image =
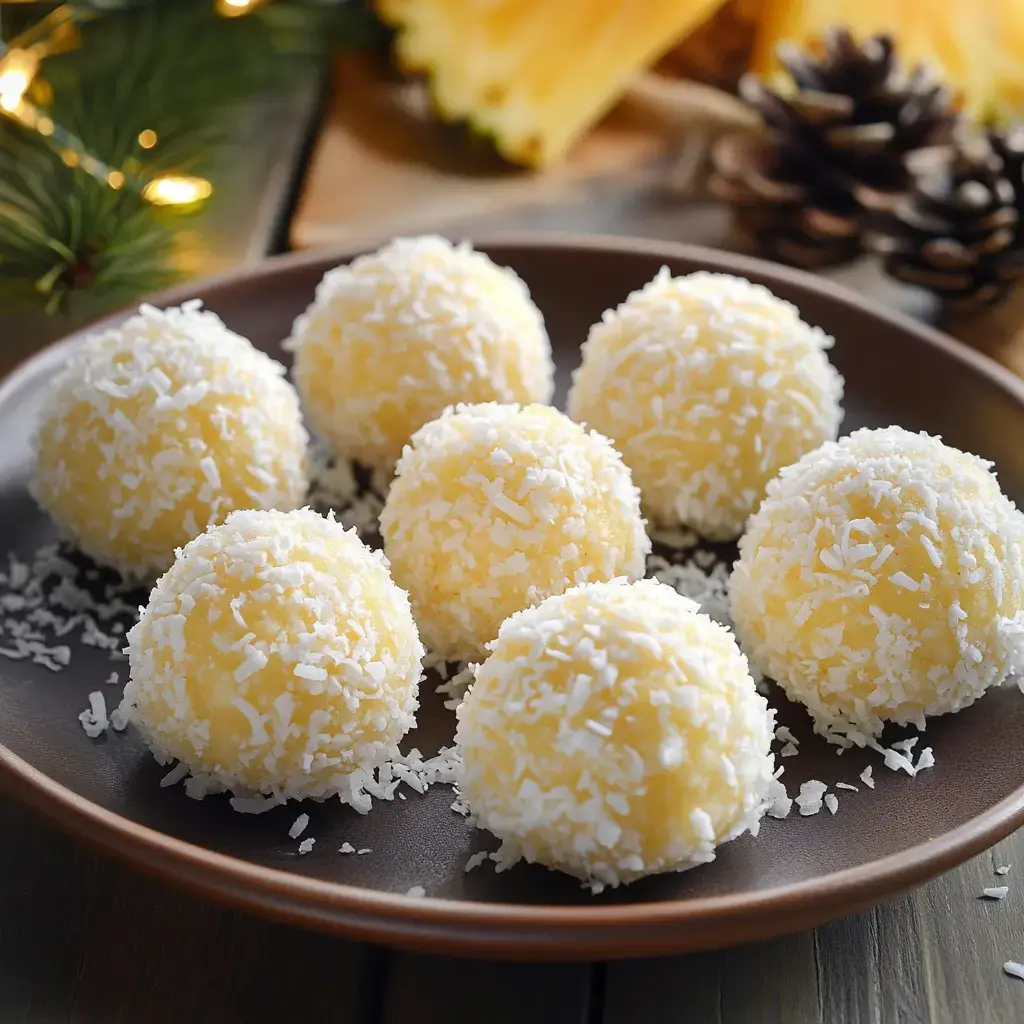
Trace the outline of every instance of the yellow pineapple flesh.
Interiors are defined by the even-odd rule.
[[[623,94],[636,74],[713,13],[724,0],[539,0],[376,0],[381,18],[398,29],[396,51],[403,69],[428,74],[436,108],[445,119],[469,121],[478,131],[491,135],[500,154],[515,163],[538,167],[554,162]]]

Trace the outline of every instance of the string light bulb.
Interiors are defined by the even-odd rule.
[[[39,56],[31,49],[10,49],[0,57],[0,107],[7,113],[15,113],[36,76],[39,65]]]
[[[191,176],[165,175],[155,178],[147,183],[142,190],[143,198],[154,205],[163,206],[184,206],[199,202],[209,197],[212,192],[212,184],[204,178]]]
[[[238,17],[251,13],[254,9],[266,1],[264,0],[217,0],[216,8],[218,13],[222,16],[227,17]]]

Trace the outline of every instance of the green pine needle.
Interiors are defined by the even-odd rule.
[[[46,60],[42,71],[53,97],[50,115],[56,123],[80,138],[95,157],[141,182],[163,173],[198,173],[216,180],[216,156],[230,129],[230,112],[240,102],[266,91],[286,87],[298,70],[326,54],[329,46],[370,46],[377,37],[373,18],[352,1],[327,6],[320,0],[276,0],[239,19],[218,17],[213,0],[152,0],[122,8],[81,24],[81,47]],[[0,301],[41,306],[49,312],[70,310],[92,312],[128,301],[174,280],[175,235],[186,215],[174,209],[157,209],[144,201],[136,188],[112,189],[80,169],[68,167],[44,137],[5,120],[0,125]],[[147,151],[137,141],[145,128],[157,132],[158,144]]]

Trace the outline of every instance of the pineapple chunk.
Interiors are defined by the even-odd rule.
[[[627,90],[634,75],[712,14],[724,0],[581,0],[376,0],[381,18],[398,28],[397,54],[404,69],[429,74],[435,106],[445,119],[469,121],[478,131],[491,135],[500,154],[514,163],[540,167],[556,161]]]

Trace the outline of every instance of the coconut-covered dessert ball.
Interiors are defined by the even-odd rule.
[[[970,704],[1019,665],[1024,651],[1024,517],[1002,493],[986,461],[944,445],[938,438],[893,427],[858,431],[836,443],[828,443],[780,473],[740,543],[740,557],[732,577],[732,618],[752,663],[810,711],[818,731],[844,744],[868,742],[887,722],[924,724],[925,717],[956,711]]]
[[[757,832],[772,777],[773,714],[757,690],[731,632],[698,611],[698,605],[655,580],[620,582],[582,584],[506,620],[458,711],[457,744],[462,756],[458,790],[478,823],[503,840],[499,867],[522,858],[573,874],[601,888],[660,872],[679,871],[714,859],[717,846],[747,831]]]
[[[842,380],[825,355],[833,339],[802,321],[795,307],[773,296],[766,288],[733,276],[701,272],[673,278],[666,269],[591,328],[569,397],[569,414],[613,439],[642,492],[646,514],[662,525],[686,524],[712,540],[736,538],[763,497],[767,483],[781,468],[836,435],[841,416]]]
[[[131,576],[152,577],[169,568],[177,548],[237,508],[293,508],[305,499],[308,436],[302,424],[297,394],[284,377],[283,367],[232,331],[196,300],[166,311],[143,305],[136,315],[91,337],[75,351],[49,387],[35,441],[36,467],[33,493],[61,530],[88,555]]]
[[[292,798],[339,796],[349,800],[377,764],[397,754],[397,743],[414,724],[423,652],[406,595],[392,582],[385,559],[332,519],[305,509],[289,512],[241,511],[189,542],[156,585],[138,623],[128,634],[130,673],[121,709],[127,720],[137,726],[159,761],[179,760],[206,789],[265,794],[277,803]]]
[[[586,430],[551,407],[489,404],[456,407],[418,431],[400,461],[379,523],[395,581],[407,590],[426,646],[440,657],[461,661],[480,656],[503,620],[513,613],[580,582],[642,577],[650,544],[640,512],[639,495],[620,457],[605,437]]]
[[[455,246],[441,237],[396,239],[378,251],[328,272],[318,287],[313,305],[296,321],[288,346],[295,354],[294,375],[313,427],[338,456],[390,471],[414,432],[455,402],[548,402],[554,385],[550,346],[541,316],[521,278],[465,244]]]

